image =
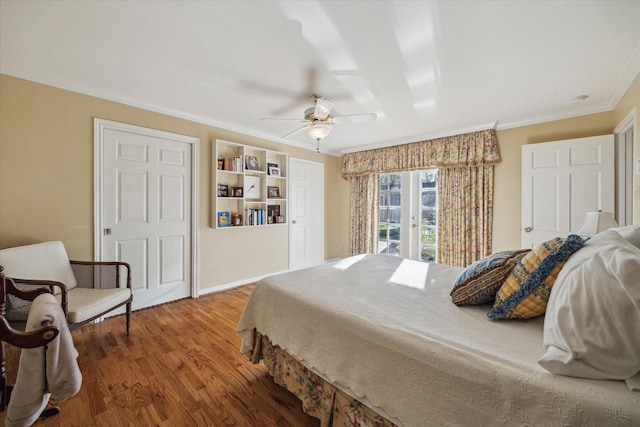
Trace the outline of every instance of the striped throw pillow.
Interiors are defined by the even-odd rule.
[[[450,293],[453,302],[457,305],[476,305],[494,303],[496,293],[517,263],[531,249],[521,249],[519,250],[509,250],[497,252],[472,264],[458,276]]]
[[[544,314],[552,287],[563,265],[569,257],[583,246],[584,240],[577,235],[570,235],[565,238],[558,237],[543,243],[524,256],[516,265],[497,293],[493,308],[487,314],[490,319],[524,319],[536,317]]]

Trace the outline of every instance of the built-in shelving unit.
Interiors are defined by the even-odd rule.
[[[212,200],[214,201],[212,227],[217,228],[232,228],[252,226],[267,226],[285,224],[287,219],[287,171],[288,157],[286,153],[278,152],[222,140],[215,140],[212,160],[213,170]]]

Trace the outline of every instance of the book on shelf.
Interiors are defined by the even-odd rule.
[[[227,167],[226,171],[227,170],[235,172],[242,172],[243,170],[242,158],[241,156],[238,156],[227,159],[226,165]]]
[[[266,224],[266,219],[265,221],[266,215],[264,209],[245,208],[245,225],[262,225]]]

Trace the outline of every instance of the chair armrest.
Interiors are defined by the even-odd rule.
[[[86,261],[70,260],[71,265],[97,266],[108,266],[125,267],[127,272],[126,277],[126,287],[131,289],[131,268],[129,263],[120,261]],[[120,275],[116,273],[116,287],[120,287]]]
[[[6,277],[7,288],[7,292],[20,298],[32,301],[36,297],[42,293],[42,288],[30,290],[21,289],[16,287],[15,284],[20,284],[42,286],[47,286],[49,292],[55,294],[54,288],[56,287],[60,288],[61,298],[61,306],[66,317],[68,305],[68,290],[66,285],[58,281],[12,278]]]
[[[3,341],[20,348],[33,348],[42,346],[52,341],[59,333],[59,329],[47,322],[47,324],[41,328],[32,331],[26,332],[17,331],[12,328],[4,317],[0,317],[0,336]]]
[[[21,299],[29,301],[33,301],[36,297],[44,293],[52,293],[52,286],[58,286],[58,283],[55,281],[56,285],[51,285],[47,287],[44,287],[32,289],[24,289],[16,287],[13,279],[9,278],[6,278],[6,293],[13,295]],[[45,285],[49,285],[48,283]]]

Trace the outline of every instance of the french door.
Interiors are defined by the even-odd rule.
[[[380,201],[378,247],[378,253],[385,253],[425,261],[437,261],[437,228],[438,218],[437,169],[410,172],[381,174],[380,179]]]

